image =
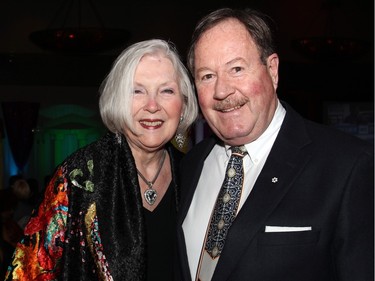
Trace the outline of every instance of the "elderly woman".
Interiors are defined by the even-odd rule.
[[[136,43],[129,47],[118,57],[103,84],[99,104],[102,119],[109,131],[104,137],[72,154],[60,165],[46,188],[44,199],[25,228],[24,237],[17,247],[7,274],[7,280],[172,280],[175,219],[178,203],[178,190],[177,167],[182,154],[169,142],[177,135],[179,144],[182,135],[196,119],[198,109],[193,86],[188,73],[173,46],[162,40],[155,39]]]

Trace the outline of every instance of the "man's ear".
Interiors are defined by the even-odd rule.
[[[267,59],[267,68],[271,78],[273,82],[274,88],[277,89],[278,83],[278,75],[279,59],[277,54],[275,53],[273,54],[271,54]]]

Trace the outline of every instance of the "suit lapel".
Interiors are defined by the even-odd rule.
[[[188,211],[196,188],[201,174],[205,159],[211,151],[213,147],[217,142],[217,138],[211,137],[203,142],[195,149],[193,154],[188,154],[186,157],[185,155],[184,164],[181,168],[181,202],[178,223],[179,227],[183,223]]]
[[[226,240],[226,244],[221,256],[212,280],[227,280],[247,247],[252,241],[257,233],[264,230],[265,223],[268,217],[275,209],[293,184],[294,180],[302,170],[311,157],[303,148],[310,142],[304,127],[302,119],[287,107],[287,113],[282,126],[260,175],[257,180],[252,191],[231,227]]]
[[[204,162],[210,152],[217,141],[218,140],[213,137],[203,141],[194,148],[185,158],[181,167],[181,198],[177,221],[177,236],[179,251],[179,257],[181,269],[182,280],[191,280],[187,256],[186,247],[182,225],[188,211],[196,188],[201,174]]]

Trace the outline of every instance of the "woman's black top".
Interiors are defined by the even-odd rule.
[[[155,210],[151,212],[145,209],[145,215],[147,243],[146,247],[147,255],[147,280],[152,281],[173,281],[173,268],[174,248],[175,240],[174,236],[175,232],[176,208],[175,198],[172,185],[170,185],[163,198]]]

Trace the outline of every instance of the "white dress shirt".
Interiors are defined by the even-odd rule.
[[[230,151],[228,146],[215,145],[205,161],[199,181],[196,189],[188,212],[183,224],[183,229],[185,238],[190,271],[192,280],[195,280],[206,232],[214,205],[224,179],[225,170],[230,157]],[[270,124],[266,130],[257,140],[245,145],[249,155],[244,157],[244,183],[238,211],[240,210],[250,193],[258,176],[262,169],[275,140],[285,116],[285,110],[279,101],[273,118]]]

